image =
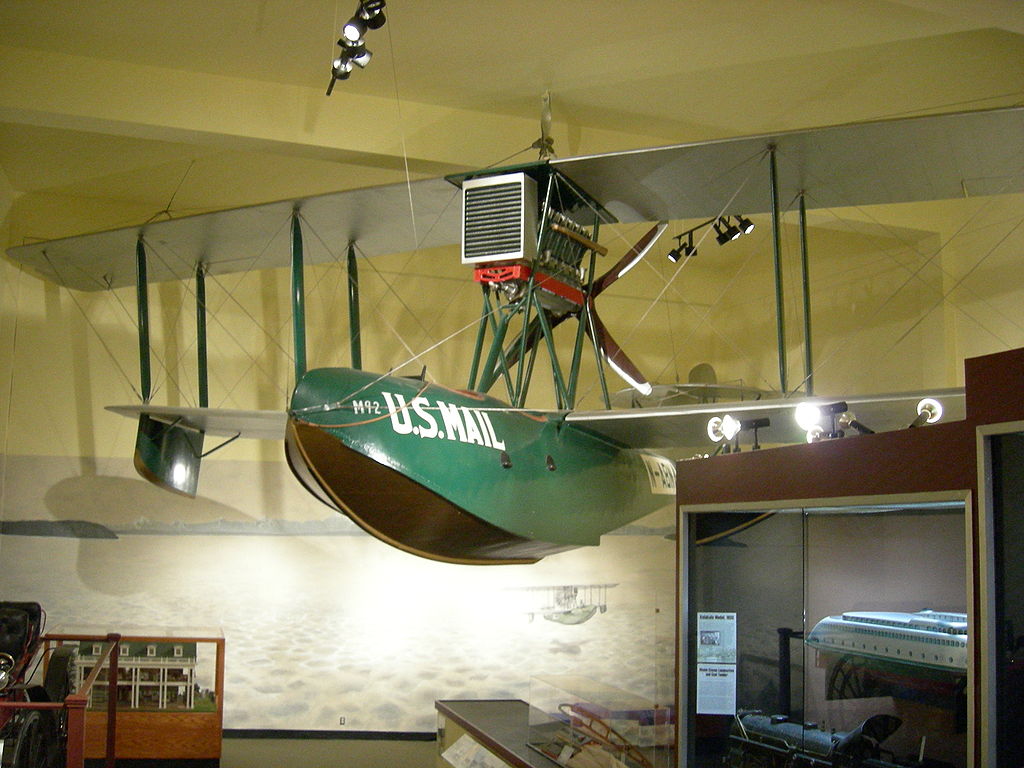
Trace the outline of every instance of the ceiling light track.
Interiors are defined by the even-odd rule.
[[[386,18],[383,10],[386,4],[385,0],[360,0],[358,7],[353,15],[342,28],[337,44],[341,53],[332,61],[331,78],[325,95],[330,96],[337,80],[348,80],[354,67],[365,68],[373,55],[366,47],[364,38],[368,30],[378,29],[384,25]]]
[[[754,230],[754,224],[750,219],[742,215],[724,215],[709,219],[675,236],[677,245],[668,252],[667,258],[674,263],[683,258],[689,258],[697,255],[697,249],[694,243],[694,233],[708,226],[713,226],[716,233],[716,240],[721,245],[736,239],[744,234],[748,234]]]

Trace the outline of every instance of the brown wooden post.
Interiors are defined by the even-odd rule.
[[[108,684],[107,719],[105,768],[115,768],[115,761],[117,699],[119,646],[121,635],[116,633],[109,633],[106,641],[112,644],[109,660]]]
[[[65,700],[67,715],[66,768],[84,768],[85,737],[85,718],[86,696],[78,694],[71,694]]]

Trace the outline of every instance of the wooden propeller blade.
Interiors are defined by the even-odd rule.
[[[658,238],[665,228],[665,223],[658,223],[642,236],[637,242],[614,266],[595,281],[591,293],[591,298],[596,297],[623,275],[645,250]]]
[[[588,298],[588,306],[594,333],[597,337],[596,341],[606,360],[616,373],[632,386],[641,391],[651,388],[650,383],[611,336],[606,327],[600,319],[593,304],[593,298]],[[592,331],[589,323],[587,329],[589,335]]]

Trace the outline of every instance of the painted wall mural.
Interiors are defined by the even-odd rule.
[[[437,563],[410,556],[373,539],[304,493],[281,462],[211,461],[204,465],[203,486],[210,494],[194,501],[161,492],[136,476],[128,460],[102,460],[86,475],[77,459],[8,456],[5,491],[7,513],[0,542],[4,598],[39,601],[49,613],[49,628],[101,627],[112,632],[151,627],[224,634],[227,650],[225,728],[318,729],[430,732],[435,726],[435,698],[529,698],[531,676],[578,673],[652,699],[671,697],[674,581],[673,515],[661,512],[604,539],[602,546],[559,554],[532,566],[473,567]]]

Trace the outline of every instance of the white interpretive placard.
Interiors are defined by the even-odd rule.
[[[736,664],[737,658],[736,613],[728,612],[699,612],[697,627],[696,714],[710,714],[733,715],[736,710]]]

